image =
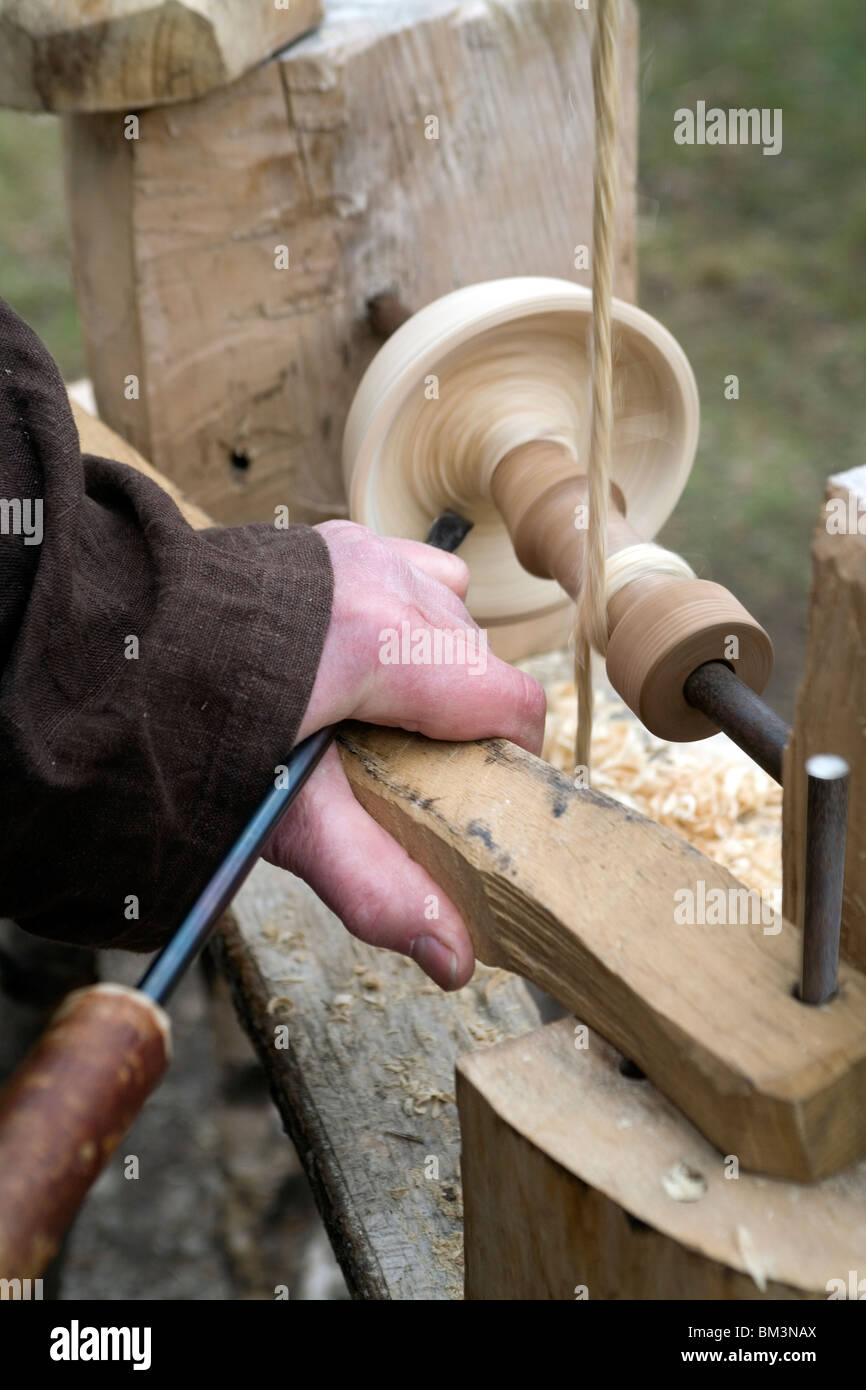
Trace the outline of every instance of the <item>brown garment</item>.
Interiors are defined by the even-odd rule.
[[[273,783],[274,768],[288,758],[309,698],[330,615],[333,579],[327,547],[316,532],[300,525],[279,531],[268,524],[194,531],[158,485],[122,463],[83,455],[59,371],[34,332],[0,299],[0,912],[34,933],[62,941],[148,950],[164,943]],[[21,502],[43,500],[41,544],[14,532]]]

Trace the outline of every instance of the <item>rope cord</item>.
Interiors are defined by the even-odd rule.
[[[597,0],[597,17],[592,56],[592,72],[595,116],[595,155],[593,179],[592,274],[591,417],[588,463],[588,518],[583,575],[576,614],[574,638],[575,680],[577,703],[576,765],[589,771],[593,707],[592,668],[591,659],[593,646],[603,655],[607,647],[606,545],[613,408],[613,374],[611,330],[613,265],[615,244],[618,167],[617,154],[619,0]]]

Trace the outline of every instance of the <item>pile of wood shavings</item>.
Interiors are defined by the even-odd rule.
[[[680,834],[709,857],[727,868],[744,883],[781,907],[781,788],[723,734],[698,743],[671,744],[650,735],[616,696],[597,689],[592,746],[592,786]],[[545,679],[546,672],[534,670],[547,688],[548,710],[543,758],[570,775],[573,765],[576,712],[574,685],[565,679]]]

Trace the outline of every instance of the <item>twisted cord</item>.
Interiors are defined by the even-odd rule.
[[[575,619],[574,650],[578,716],[575,752],[576,767],[589,769],[593,711],[591,654],[593,647],[603,655],[607,649],[606,546],[613,411],[613,373],[611,327],[611,305],[616,226],[618,166],[617,153],[619,0],[597,0],[597,18],[592,57],[592,71],[595,117],[595,154],[593,183],[592,258],[591,420],[588,465],[588,522],[583,575]]]

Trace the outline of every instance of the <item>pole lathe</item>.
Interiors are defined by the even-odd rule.
[[[589,419],[591,292],[570,282],[529,276],[474,285],[445,296],[413,315],[391,294],[370,302],[370,324],[388,339],[368,368],[351,407],[344,438],[344,473],[353,518],[383,533],[420,537],[436,514],[447,511],[470,519],[474,528],[460,549],[473,574],[466,604],[482,626],[540,615],[580,594],[584,571]],[[769,635],[726,588],[695,577],[671,554],[648,544],[674,508],[693,464],[698,432],[698,396],[693,374],[682,348],[661,324],[632,305],[612,301],[616,394],[607,530],[608,600],[607,674],[616,691],[653,734],[671,741],[699,740],[722,730],[779,783],[789,726],[759,698],[772,670],[773,652]],[[811,776],[801,999],[814,1005],[831,998],[836,988],[845,850],[847,784],[840,772]]]
[[[687,704],[702,713],[717,730],[723,731],[778,783],[782,781],[782,755],[790,733],[790,727],[737,676],[727,660],[712,660],[695,668],[683,683],[683,694]],[[384,292],[368,302],[368,319],[373,332],[382,339],[388,338],[412,316],[412,312],[394,293]],[[641,540],[626,521],[622,493],[614,484],[608,521],[608,553],[613,554]],[[495,502],[505,511],[508,505],[509,459],[502,459],[503,466],[494,473],[491,492]],[[569,476],[566,485],[576,487],[582,500],[587,490],[586,479]],[[572,588],[579,580],[579,569],[563,587],[571,594]],[[523,557],[515,550],[522,562],[528,557],[528,569],[537,574],[531,556]],[[572,537],[566,535],[566,567]],[[553,567],[542,562],[542,577]],[[353,470],[354,464],[347,459],[347,466]],[[537,446],[529,445],[522,448],[530,450]],[[568,504],[562,499],[564,513]]]
[[[489,627],[546,613],[579,597],[584,565],[591,293],[571,282],[525,277],[474,285],[447,295],[406,320],[384,343],[359,386],[344,432],[344,469],[352,517],[382,533],[422,537],[436,515],[449,509],[474,522],[461,551],[473,575],[466,604],[478,623]],[[692,371],[680,346],[658,322],[632,305],[614,301],[614,347],[617,388],[607,550],[620,579],[609,595],[607,672],[615,689],[651,732],[668,740],[701,739],[719,731],[718,690],[713,716],[705,712],[702,684],[684,690],[692,674],[707,663],[722,663],[750,690],[760,695],[772,671],[773,649],[767,633],[730,592],[718,584],[689,576],[688,567],[657,547],[647,547],[676,504],[691,469],[698,435],[698,396]],[[778,754],[785,726],[770,719]]]
[[[347,423],[345,461],[354,517],[388,533],[412,535],[465,555],[473,568],[469,604],[478,621],[506,622],[576,598],[581,582],[584,534],[574,522],[585,502],[587,484],[581,474],[588,292],[566,282],[529,279],[469,287],[407,320],[377,355],[359,389]],[[0,1097],[0,1276],[24,1278],[40,1274],[87,1191],[166,1069],[171,1053],[169,1018],[162,1008],[334,735],[327,727],[297,746],[288,760],[285,785],[269,791],[254,817],[136,990],[107,983],[72,993]],[[660,551],[656,571],[650,560],[609,598],[608,673],[623,697],[653,732],[670,739],[699,739],[724,726],[773,773],[788,730],[757,697],[769,674],[773,652],[767,635],[732,595],[716,584],[675,575]],[[625,388],[617,405],[626,444],[615,456],[607,549],[612,558],[644,546],[672,509],[691,466],[697,434],[697,392],[685,356],[664,328],[632,306],[615,305]],[[812,779],[832,784],[826,815],[817,791],[812,799],[815,849],[810,865],[803,999],[815,1003],[833,991],[838,953],[839,843],[844,844],[844,789],[839,770],[820,767]],[[389,329],[404,315],[391,311]]]

